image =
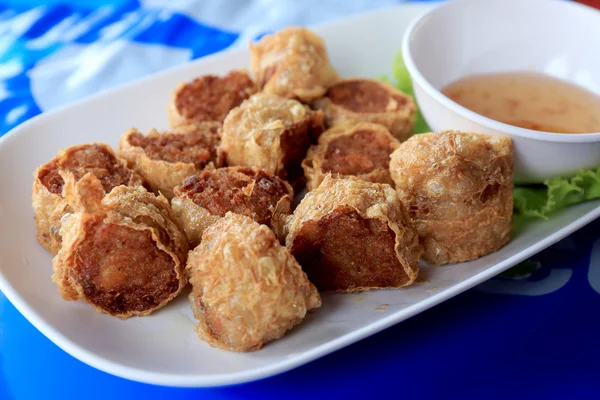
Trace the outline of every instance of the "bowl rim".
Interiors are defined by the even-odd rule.
[[[444,12],[449,8],[459,6],[477,0],[455,0],[442,3],[418,16],[409,25],[403,37],[401,50],[404,62],[412,80],[440,104],[464,118],[476,123],[509,135],[550,142],[577,143],[583,143],[600,142],[600,132],[580,133],[556,133],[532,130],[518,127],[494,120],[472,111],[455,102],[443,94],[430,83],[418,69],[413,59],[411,51],[411,43],[419,26],[432,15]],[[600,11],[586,5],[572,1],[556,0],[537,0],[537,3],[562,3],[564,7],[578,8],[586,12],[592,12],[600,18]],[[503,4],[518,4],[520,0],[501,0]]]

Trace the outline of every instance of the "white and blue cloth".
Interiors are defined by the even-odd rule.
[[[11,2],[6,6],[0,0],[0,135],[37,114],[74,101],[118,85],[238,44],[247,45],[247,41],[290,24],[308,25],[358,12],[401,2],[392,0],[331,1],[260,0],[256,1],[232,0],[195,1],[191,0],[128,0],[48,2],[25,0]]]

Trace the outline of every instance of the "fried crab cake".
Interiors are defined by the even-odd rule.
[[[348,176],[355,176],[371,182],[393,184],[389,171],[390,154],[401,144],[389,132],[386,128],[378,124],[366,123],[359,123],[355,125],[342,125],[331,128],[323,133],[319,138],[317,145],[310,148],[302,165],[307,182],[307,190],[312,190],[320,184],[328,173],[341,177]]]
[[[311,137],[323,131],[323,122],[322,113],[312,111],[306,106],[295,100],[285,99],[281,97],[264,93],[259,93],[246,100],[238,107],[232,110],[224,121],[221,144],[219,150],[228,165],[254,167],[283,178],[292,180],[298,176],[302,176],[301,163],[311,142]]]
[[[378,123],[386,127],[392,135],[402,142],[412,135],[416,116],[416,107],[411,97],[387,84],[373,80],[356,78],[343,80],[338,82],[329,88],[323,97],[313,102],[312,107],[324,111],[326,124],[331,127],[340,124],[352,124],[360,122]]]
[[[175,222],[167,199],[160,195],[158,197],[141,187],[118,186],[106,195],[97,178],[89,173],[75,183],[71,172],[62,173],[66,183],[65,189],[66,197],[74,212],[66,216],[62,228],[63,244],[53,262],[53,280],[65,300],[83,300],[101,312],[123,319],[133,316],[147,315],[161,308],[176,296],[187,283],[184,269],[188,248],[188,243],[184,233]]]
[[[390,165],[391,176],[395,182],[398,195],[405,206],[424,245],[423,258],[430,263],[443,264],[472,260],[497,250],[508,242],[512,225],[513,204],[512,195],[513,164],[511,138],[499,137],[453,131],[416,135],[400,146],[392,155]]]
[[[196,329],[199,337],[211,345],[233,351],[251,351],[260,349],[265,343],[281,337],[289,330],[303,320],[308,310],[319,307],[321,303],[320,296],[292,255],[278,241],[273,233],[267,226],[259,224],[248,217],[228,212],[226,216],[209,227],[203,234],[202,243],[190,253],[186,268],[192,285],[192,291],[189,297],[193,313],[198,322]]]
[[[205,171],[197,175],[187,178],[183,184],[175,189],[176,196],[172,200],[172,206],[180,224],[186,232],[192,248],[199,244],[204,230],[210,225],[225,215],[228,211],[247,216],[258,222],[269,226],[275,231],[278,237],[282,238],[286,218],[291,212],[291,202],[293,198],[293,191],[290,185],[285,181],[262,171],[245,167],[231,167]]]
[[[32,191],[32,205],[34,210],[38,242],[52,254],[56,254],[61,246],[60,230],[62,216],[72,211],[62,193],[64,184],[60,171],[71,171],[76,181],[89,172],[97,177],[106,193],[110,192],[115,186],[123,185],[136,186],[142,185],[141,177],[126,167],[125,162],[117,157],[108,145],[100,143],[87,144],[74,146],[61,150],[54,159],[38,167],[34,173],[34,181]]]
[[[119,145],[119,155],[127,160],[129,167],[142,176],[152,190],[156,193],[160,192],[169,199],[173,197],[173,190],[175,186],[180,184],[189,176],[198,173],[208,166],[209,168],[221,166],[221,161],[217,154],[219,125],[212,123],[205,123],[197,125],[190,125],[176,128],[171,132],[159,132],[152,130],[148,135],[144,135],[138,130],[134,128],[129,130],[121,137]]]
[[[225,76],[207,75],[199,77],[190,82],[180,84],[172,93],[168,108],[169,122],[172,128],[184,125],[208,122],[215,122],[222,123],[230,110],[238,106],[246,99],[257,91],[256,86],[245,70],[231,72]]]
[[[320,291],[354,292],[376,288],[396,288],[409,285],[417,278],[419,258],[422,250],[415,230],[410,224],[393,188],[389,185],[369,182],[354,177],[333,178],[328,174],[320,186],[306,195],[288,220],[286,246],[296,258],[310,279]]]
[[[265,36],[256,44],[250,44],[251,70],[256,79],[258,85],[264,92],[302,101],[309,102],[322,96],[330,85],[339,79],[338,75],[330,64],[325,45],[321,37],[307,29],[296,27],[289,27],[274,34]]]

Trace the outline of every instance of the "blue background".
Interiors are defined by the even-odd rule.
[[[184,389],[160,387],[132,382],[97,371],[66,354],[42,335],[20,315],[0,292],[0,400],[23,399],[81,398],[94,399],[148,398],[213,399],[274,398],[336,398],[358,399],[374,397],[437,398],[600,398],[600,294],[593,290],[588,280],[588,269],[600,267],[589,263],[594,242],[600,252],[600,220],[595,222],[533,258],[540,268],[519,280],[495,278],[496,295],[483,286],[469,291],[433,309],[350,347],[290,372],[261,381],[232,387],[208,389]],[[0,63],[21,65],[11,74],[0,68],[0,135],[42,110],[31,92],[29,70],[48,56],[73,43],[84,46],[103,39],[103,29],[117,22],[128,13],[153,21],[143,30],[125,30],[119,37],[142,44],[157,44],[190,50],[192,59],[232,45],[241,33],[208,26],[183,13],[171,13],[167,19],[155,9],[142,9],[137,1],[102,1],[113,6],[107,17],[67,43],[57,40],[42,48],[29,46],[30,41],[42,36],[59,22],[75,14],[84,19],[98,7],[101,2],[89,0],[76,2],[52,1],[29,29],[15,37],[3,30],[4,24],[41,3],[33,0],[0,2]],[[535,284],[550,279],[551,271],[570,270],[571,276],[567,283],[551,293],[538,296],[519,294],[515,287],[525,281]]]

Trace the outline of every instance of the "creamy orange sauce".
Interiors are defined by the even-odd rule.
[[[557,133],[585,133],[600,132],[600,96],[578,86],[550,76],[531,72],[515,72],[480,75],[472,75],[460,79],[442,89],[442,93],[459,104],[477,113],[492,119],[515,126],[534,130]]]

